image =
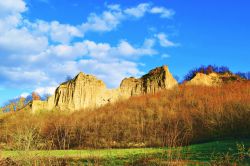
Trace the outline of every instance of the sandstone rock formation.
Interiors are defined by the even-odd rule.
[[[77,110],[87,108],[92,108],[100,106],[107,103],[117,95],[116,91],[113,91],[115,93],[111,93],[112,91],[107,89],[106,86],[103,81],[99,80],[94,76],[90,75],[87,75],[81,72],[74,79],[69,81],[62,84],[56,89],[55,94],[53,97],[54,99],[54,106],[60,109],[61,110]]]
[[[234,81],[240,81],[245,80],[240,77],[236,75],[231,73],[227,73],[221,74],[213,72],[209,74],[197,73],[195,77],[186,83],[186,85],[194,85],[211,86],[219,86],[223,84],[224,83],[226,83]]]
[[[167,66],[161,66],[163,67],[159,67],[152,70],[147,74],[143,76],[139,79],[133,78],[134,77],[124,79],[121,83],[120,87],[121,95],[127,98],[132,96],[150,93],[155,93],[163,89],[170,89],[177,85],[178,84],[170,72]]]
[[[188,85],[197,85],[212,86],[217,86],[221,84],[222,82],[222,81],[218,76],[216,73],[212,73],[208,75],[206,74],[201,73],[197,73],[195,77],[191,80],[186,83]]]
[[[94,76],[85,74],[81,72],[73,79],[69,81],[62,83],[56,90],[53,96],[49,97],[48,101],[42,102],[34,101],[32,105],[32,111],[43,110],[43,109],[50,110],[55,109],[64,110],[68,110],[73,111],[88,108],[94,108],[99,107],[108,103],[114,102],[122,99],[126,99],[132,96],[141,95],[151,93],[155,93],[159,91],[165,89],[169,89],[179,84],[177,82],[171,74],[167,66],[163,66],[152,70],[147,74],[138,79],[132,77],[130,78],[125,78],[121,83],[119,88],[115,89],[107,89],[103,81],[99,80]]]

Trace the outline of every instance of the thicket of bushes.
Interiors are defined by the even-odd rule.
[[[42,112],[39,114],[31,114],[27,112],[6,113],[0,116],[0,148],[9,149],[22,149],[26,150],[35,149],[73,149],[88,148],[135,147],[172,146],[181,145],[232,137],[250,137],[250,81],[226,84],[221,87],[181,86],[175,89],[163,91],[153,95],[149,95],[134,97],[128,100],[105,106],[95,110],[84,110],[72,113],[60,112]]]
[[[238,72],[235,74],[245,79],[250,80],[250,72]]]

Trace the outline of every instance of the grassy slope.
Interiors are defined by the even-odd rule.
[[[91,150],[64,150],[42,151],[31,151],[27,152],[23,151],[3,151],[0,155],[3,157],[10,157],[16,159],[20,159],[24,157],[37,158],[35,157],[44,158],[50,157],[61,158],[85,159],[92,158],[100,158],[106,160],[110,159],[114,160],[119,160],[124,162],[129,161],[133,158],[135,159],[137,158],[150,156],[148,157],[153,158],[162,158],[167,157],[170,149],[166,148],[141,148],[139,149],[113,149]],[[238,153],[237,144],[244,144],[245,148],[245,151],[249,150],[250,146],[250,140],[230,140],[226,141],[218,141],[207,143],[193,145],[186,147],[179,148],[172,150],[172,154],[174,151],[178,151],[181,155],[183,160],[195,161],[206,162],[210,160],[216,156],[216,157],[224,155],[227,153],[234,155]]]
[[[218,155],[222,155],[228,153],[232,155],[235,155],[239,153],[237,146],[238,145],[244,145],[246,151],[250,150],[250,140],[228,140],[226,141],[218,141],[207,143],[192,145],[188,147],[188,152],[192,153],[191,154],[190,158],[193,160],[203,161],[207,161],[210,160],[213,155],[217,156]]]

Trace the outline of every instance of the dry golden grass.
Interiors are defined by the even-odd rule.
[[[221,87],[181,86],[175,89],[163,91],[156,94],[134,97],[128,100],[119,102],[105,106],[95,110],[84,110],[72,113],[58,112],[43,112],[39,114],[33,115],[27,112],[22,112],[6,114],[0,117],[0,148],[19,149],[63,149],[94,148],[151,147],[174,146],[183,145],[217,139],[236,137],[242,138],[250,136],[250,81],[226,84]]]

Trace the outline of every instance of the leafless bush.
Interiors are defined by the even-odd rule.
[[[175,89],[163,91],[153,95],[147,95],[134,97],[126,101],[121,101],[114,104],[110,104],[92,111],[84,110],[72,113],[52,112],[46,112],[34,115],[27,112],[20,112],[5,114],[0,120],[0,142],[11,149],[21,149],[25,150],[36,149],[50,149],[95,148],[150,147],[159,147],[166,146],[173,147],[220,138],[237,137],[246,137],[250,135],[250,82],[237,82],[218,87],[186,86],[181,86]]]

